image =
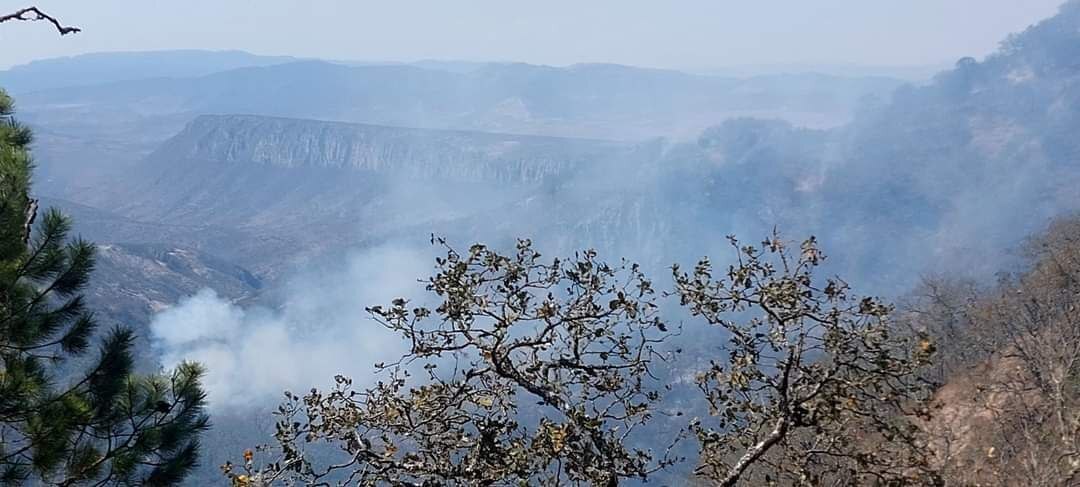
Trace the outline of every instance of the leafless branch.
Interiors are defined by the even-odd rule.
[[[9,14],[0,15],[0,23],[11,21],[46,21],[54,25],[61,36],[81,32],[81,28],[61,24],[59,20],[43,12],[36,7],[33,6],[21,9]]]

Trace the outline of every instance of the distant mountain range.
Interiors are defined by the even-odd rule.
[[[1080,125],[1078,75],[1070,54],[1077,43],[1075,7],[1009,41],[1001,52],[982,62],[966,59],[925,86],[900,86],[893,95],[857,103],[851,123],[824,131],[777,121],[717,118],[691,142],[645,137],[631,142],[479,132],[469,118],[514,99],[532,118],[529,132],[544,133],[540,119],[569,126],[598,119],[641,119],[696,110],[699,115],[734,109],[783,109],[780,94],[834,90],[851,99],[873,83],[895,86],[891,81],[804,76],[736,80],[609,65],[585,65],[566,68],[504,64],[445,70],[406,66],[346,66],[316,61],[241,68],[189,79],[150,79],[45,91],[20,97],[21,105],[46,136],[97,137],[100,132],[76,130],[93,120],[70,121],[71,110],[112,113],[147,140],[114,173],[102,162],[107,179],[79,188],[57,185],[61,197],[104,209],[130,222],[191,228],[188,242],[204,252],[234,260],[271,282],[291,262],[406,235],[415,238],[437,230],[466,239],[526,235],[555,242],[561,248],[592,244],[634,255],[641,246],[659,261],[709,250],[724,233],[765,230],[778,223],[793,234],[814,233],[833,240],[847,267],[899,288],[928,262],[984,262],[1057,213],[1080,208],[1079,147],[1071,131]],[[159,144],[138,130],[142,121],[166,119],[180,126],[173,137]],[[429,120],[421,129],[387,125],[420,115]],[[364,124],[282,118],[278,115],[376,121]],[[54,166],[58,148],[49,147],[43,170]],[[126,132],[119,129],[97,140],[116,140]],[[245,115],[197,115],[215,111],[252,113]]]
[[[29,92],[150,78],[182,78],[203,76],[217,72],[248,67],[272,65],[298,61],[298,58],[283,56],[261,56],[239,51],[172,50],[166,51],[89,53],[75,56],[39,60],[0,71],[0,85],[12,94],[17,95]]]
[[[249,56],[241,53],[208,53],[205,65],[193,63],[194,52],[86,56],[27,65],[0,73],[0,86],[14,86],[25,117],[61,130],[84,129],[78,123],[92,114],[106,127],[136,120],[150,120],[180,114],[188,118],[207,113],[240,113],[402,126],[621,139],[693,134],[721,119],[736,115],[757,115],[787,118],[800,124],[830,126],[845,122],[860,99],[869,95],[884,96],[903,82],[884,77],[845,77],[816,74],[778,75],[749,78],[716,77],[615,65],[591,64],[561,68],[521,64],[481,64],[462,69],[461,64],[428,62],[411,65],[358,65]],[[66,68],[75,72],[65,78],[54,74]],[[149,66],[139,77],[139,66]]]

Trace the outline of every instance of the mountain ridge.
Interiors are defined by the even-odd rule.
[[[285,168],[312,167],[331,169],[350,169],[419,177],[478,182],[533,183],[630,146],[624,143],[594,139],[492,133],[475,131],[430,129],[250,115],[200,115],[152,154],[149,159],[165,157],[224,163],[252,163]]]

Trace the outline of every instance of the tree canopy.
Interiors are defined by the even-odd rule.
[[[697,475],[723,485],[855,483],[937,484],[918,418],[924,417],[930,384],[920,376],[934,349],[928,337],[895,329],[890,306],[874,299],[855,297],[839,278],[816,282],[812,272],[824,258],[811,238],[792,253],[776,234],[759,247],[741,246],[732,238],[736,262],[719,278],[705,259],[688,274],[674,267],[674,290],[659,294],[636,263],[607,264],[593,251],[578,252],[572,258],[544,260],[526,239],[509,255],[478,244],[461,253],[448,246],[427,286],[438,304],[431,309],[403,299],[368,309],[375,320],[402,337],[409,350],[397,363],[376,365],[386,374],[372,387],[356,390],[349,378],[337,376],[335,388],[325,393],[315,389],[302,397],[290,393],[278,412],[277,445],[258,448],[266,463],[249,450],[241,463],[222,466],[234,485],[345,483],[363,485],[611,485],[650,478],[683,460],[675,446],[693,436],[699,444]],[[723,329],[726,338],[708,368],[697,372],[698,399],[668,402],[672,384],[659,381],[656,371],[671,365],[679,350],[670,343],[678,328],[662,317],[660,298],[674,295],[690,314]],[[658,418],[680,426],[656,429]],[[693,411],[705,411],[709,418],[688,418]]]
[[[32,140],[31,131],[14,120],[12,99],[0,90],[0,484],[38,482],[50,485],[102,484],[175,485],[198,463],[199,433],[208,427],[201,384],[202,369],[197,364],[184,364],[164,375],[135,375],[131,350],[135,337],[129,329],[117,328],[99,336],[94,318],[82,294],[94,267],[94,245],[80,238],[70,238],[71,222],[57,210],[47,210],[36,226],[37,202],[29,197],[33,165],[28,148]]]

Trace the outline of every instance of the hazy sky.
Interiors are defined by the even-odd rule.
[[[395,60],[444,59],[520,61],[559,65],[580,62],[608,62],[661,67],[703,69],[745,65],[922,65],[949,62],[966,55],[985,56],[1005,35],[1055,13],[1060,0],[431,0],[215,0],[37,0],[37,5],[86,31],[60,39],[47,25],[3,25],[0,29],[0,68],[40,58],[96,51],[172,49],[177,48],[241,49],[258,53],[359,60]],[[0,1],[0,10],[15,10],[23,1]]]

